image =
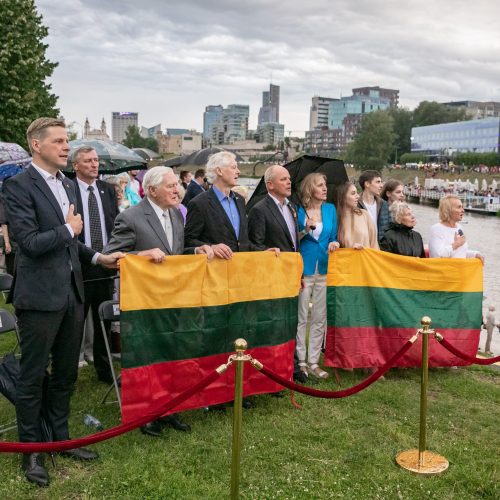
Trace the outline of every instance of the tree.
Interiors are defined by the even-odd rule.
[[[449,106],[433,101],[422,101],[413,112],[413,126],[415,127],[439,124],[444,123],[454,122],[467,120],[467,117],[465,108],[460,108]]]
[[[33,0],[2,0],[2,27],[0,31],[0,140],[8,142],[14,142],[26,147],[25,133],[28,126],[34,119],[42,116],[57,117],[60,111],[56,108],[57,96],[51,93],[51,85],[46,83],[46,79],[51,76],[57,64],[49,61],[45,54],[47,47],[42,41],[48,34],[48,30],[42,23],[42,17],[38,14]]]
[[[152,150],[158,153],[158,144],[157,140],[151,137],[145,138],[141,136],[139,130],[137,126],[131,125],[126,131],[126,136],[123,142],[124,145],[130,148],[147,148]]]
[[[411,111],[405,108],[391,108],[387,111],[393,119],[394,124],[393,129],[395,135],[394,144],[394,149],[391,154],[391,163],[398,163],[402,155],[411,151],[411,133],[413,114]]]
[[[346,154],[346,161],[354,164],[355,168],[362,170],[366,170],[371,169],[380,170],[385,167],[394,148],[394,143],[395,135],[393,130],[394,122],[393,118],[386,110],[369,113],[364,115],[360,128],[353,141],[348,146]]]

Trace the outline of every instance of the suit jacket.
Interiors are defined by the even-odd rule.
[[[108,244],[104,250],[105,253],[111,253],[116,251],[131,252],[137,252],[154,248],[158,248],[170,255],[176,255],[186,253],[193,253],[194,249],[190,248],[184,250],[184,227],[182,215],[177,208],[171,208],[169,211],[171,217],[173,233],[173,241],[172,248],[169,246],[164,229],[156,213],[147,198],[145,196],[138,205],[125,210],[118,215]]]
[[[190,182],[190,183],[186,189],[186,192],[184,197],[181,203],[185,206],[187,206],[189,202],[190,201],[197,196],[206,191],[194,180]]]
[[[190,202],[188,208],[185,230],[185,245],[188,247],[223,243],[230,247],[232,251],[252,251],[259,250],[250,241],[248,237],[248,225],[245,207],[245,202],[242,197],[235,193],[235,200],[240,217],[240,232],[239,237],[236,236],[233,226],[212,188],[207,191],[199,195]]]
[[[7,180],[3,186],[10,229],[19,245],[17,257],[15,278],[10,296],[16,309],[22,309],[46,311],[58,311],[67,303],[73,276],[77,297],[80,301],[84,301],[83,281],[80,260],[89,264],[95,252],[81,243],[76,236],[72,237],[65,224],[66,214],[62,213],[58,203],[45,180],[34,167],[30,166],[27,170]],[[65,177],[62,181],[70,203],[76,205],[76,196],[73,183]]]
[[[298,250],[299,241],[297,221],[297,215],[294,207],[290,205],[284,209],[290,210],[294,218],[295,234],[295,241],[298,243],[295,249],[289,229],[283,216],[276,204],[269,194],[253,206],[249,213],[248,223],[249,229],[249,237],[253,244],[260,250],[264,250],[275,247],[285,252],[294,252]]]
[[[119,212],[118,207],[118,203],[114,187],[111,184],[97,179],[96,184],[102,204],[106,233],[109,239],[114,226],[114,221]],[[115,274],[115,270],[110,270],[97,266],[82,264],[82,270],[84,279],[93,279],[110,275]],[[76,203],[77,212],[83,215],[84,211],[80,187],[76,178],[72,180],[75,186],[77,205]],[[79,236],[79,239],[84,245],[85,241],[83,229]]]

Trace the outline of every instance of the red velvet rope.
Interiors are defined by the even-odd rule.
[[[213,372],[189,389],[183,392],[156,410],[145,415],[126,424],[122,424],[113,428],[78,439],[61,441],[36,443],[4,442],[0,442],[0,452],[14,452],[25,453],[48,452],[57,452],[89,445],[115,437],[151,422],[164,414],[206,387],[218,378],[220,374],[215,369]]]
[[[475,364],[484,365],[490,365],[496,362],[500,362],[500,355],[492,358],[478,358],[474,356],[470,356],[463,352],[459,350],[443,338],[439,339],[440,338],[436,339],[441,343],[441,345],[457,357]]]
[[[305,386],[299,385],[293,382],[285,379],[280,376],[266,367],[263,367],[259,370],[265,375],[275,382],[291,390],[315,397],[326,398],[341,398],[353,395],[359,392],[374,382],[386,373],[394,364],[398,359],[402,356],[414,345],[409,339],[400,350],[381,367],[374,373],[360,383],[350,388],[338,391],[323,391],[310,388]]]

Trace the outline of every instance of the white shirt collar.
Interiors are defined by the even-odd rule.
[[[46,181],[50,179],[56,178],[62,181],[65,177],[63,173],[62,173],[59,169],[55,175],[54,175],[50,173],[38,166],[33,162],[32,163],[33,167],[35,168]]]
[[[283,203],[278,200],[277,198],[270,193],[268,193],[268,194],[276,204],[276,205],[281,206],[286,206],[290,203],[288,199],[286,197],[283,202]]]
[[[93,185],[94,191],[97,191],[96,179],[92,182],[94,183],[88,184],[78,178],[76,178],[81,191],[88,191],[88,187]]]
[[[164,210],[152,201],[151,198],[147,197],[148,200],[153,209],[159,218],[162,219],[164,212],[169,213],[168,209]]]

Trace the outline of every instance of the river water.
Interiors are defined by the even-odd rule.
[[[469,249],[477,250],[485,256],[484,277],[484,291],[486,298],[483,302],[483,316],[485,316],[489,305],[494,305],[496,309],[496,322],[500,324],[500,218],[495,216],[472,214],[466,212],[462,222],[463,231],[467,238]],[[424,244],[428,243],[431,226],[439,221],[437,206],[410,204],[417,219],[417,224],[415,228],[423,237]],[[495,354],[500,355],[500,331],[496,328],[493,335],[492,349]],[[254,179],[240,178],[240,184],[247,186],[251,193],[258,181]],[[484,349],[484,332],[482,333],[480,346]]]

